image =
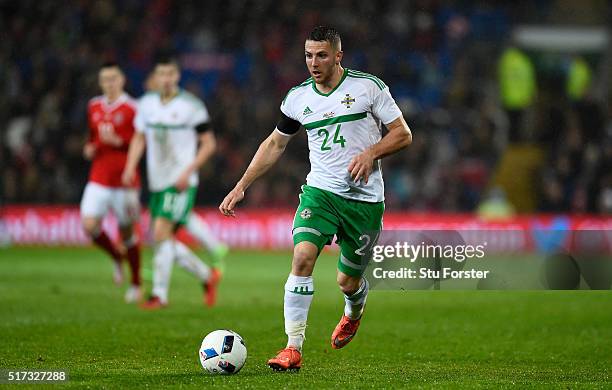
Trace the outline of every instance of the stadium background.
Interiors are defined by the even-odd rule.
[[[214,120],[220,146],[214,160],[203,169],[198,205],[216,206],[242,173],[261,140],[275,127],[279,103],[288,89],[308,77],[303,60],[303,39],[312,26],[321,22],[335,25],[343,36],[344,66],[377,74],[389,85],[414,134],[414,144],[405,152],[384,160],[388,210],[474,212],[484,201],[506,199],[516,212],[592,213],[609,214],[612,210],[612,111],[610,101],[611,43],[603,46],[520,48],[534,72],[533,82],[518,83],[520,102],[505,104],[500,78],[501,58],[509,46],[517,43],[515,30],[523,25],[585,29],[605,26],[612,15],[607,1],[542,1],[509,3],[500,1],[313,1],[210,1],[201,6],[199,2],[162,0],[132,1],[68,1],[59,6],[51,1],[1,1],[0,48],[0,154],[1,166],[0,201],[4,204],[77,204],[87,179],[88,165],[80,155],[87,132],[85,117],[87,100],[99,93],[96,77],[99,64],[111,60],[119,62],[126,72],[130,94],[141,96],[156,53],[169,50],[177,54],[183,68],[182,86],[205,99]],[[295,137],[281,163],[251,187],[244,207],[294,207],[308,168],[306,136]]]

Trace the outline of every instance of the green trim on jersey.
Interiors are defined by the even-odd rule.
[[[319,91],[316,87],[316,83],[314,82],[313,81],[312,86],[315,92],[320,95],[326,97],[330,96],[332,93],[336,91],[346,78],[348,74],[348,69],[344,69],[344,70],[343,74],[338,84],[328,93],[323,93]]]
[[[370,80],[373,82],[382,90],[387,87],[385,83],[377,77],[373,75],[366,73],[358,71],[353,70],[349,70],[348,75],[349,77],[366,79]]]
[[[370,77],[376,79],[377,81],[385,86],[387,85],[381,80],[381,79],[374,75],[369,73],[353,69],[349,69],[349,73],[350,72],[354,74]]]
[[[376,76],[372,74],[356,70],[350,69],[349,68],[349,73],[356,76],[362,76],[368,78],[370,78],[378,84],[382,85],[383,87],[387,87],[387,86],[381,79]]]
[[[282,101],[282,104],[284,104],[286,100],[290,93],[299,88],[309,85],[313,81],[312,77],[310,77],[300,84],[291,88],[287,93]]]
[[[188,125],[184,124],[177,124],[179,125],[174,124],[154,123],[147,123],[146,126],[154,129],[161,130],[170,130],[183,129],[188,128]]]
[[[305,124],[303,126],[305,129],[310,130],[315,128],[327,126],[332,124],[348,122],[363,119],[367,117],[366,111],[361,113],[349,114],[327,119],[317,121]]]

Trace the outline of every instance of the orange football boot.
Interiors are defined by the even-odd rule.
[[[338,349],[342,348],[346,345],[352,340],[356,333],[359,327],[360,323],[360,319],[352,320],[344,314],[336,327],[331,337],[331,345],[333,349]]]
[[[204,284],[204,301],[207,306],[210,307],[214,306],[216,302],[217,292],[218,285],[221,279],[222,275],[218,268],[212,268],[210,276],[208,280]]]
[[[158,296],[151,296],[148,300],[140,304],[140,308],[144,310],[158,310],[166,307],[168,303],[163,303]]]
[[[268,360],[269,367],[276,371],[285,371],[289,370],[293,371],[297,371],[301,368],[302,360],[301,353],[296,348],[292,347],[288,347],[278,352],[279,353],[273,358]]]

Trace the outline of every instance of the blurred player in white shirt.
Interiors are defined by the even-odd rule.
[[[216,289],[221,277],[221,270],[216,267],[210,268],[199,259],[188,247],[175,238],[175,233],[180,226],[187,225],[194,204],[198,183],[198,170],[213,154],[216,146],[214,134],[210,126],[210,119],[204,103],[193,95],[179,88],[180,71],[177,63],[169,58],[157,62],[155,69],[155,82],[159,91],[146,93],[139,101],[137,114],[134,121],[137,132],[131,143],[126,166],[123,176],[123,183],[132,183],[139,160],[147,147],[147,161],[148,183],[151,194],[149,207],[153,218],[153,237],[155,242],[154,257],[153,291],[150,299],[141,306],[145,309],[158,309],[166,306],[168,302],[168,292],[172,266],[175,261],[182,267],[193,274],[203,283],[205,294],[205,303],[209,306],[214,305],[216,298]]]

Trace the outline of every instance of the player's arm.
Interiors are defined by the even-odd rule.
[[[145,136],[143,132],[136,131],[133,136],[130,143],[125,167],[122,176],[122,183],[127,186],[132,185],[135,177],[137,167],[140,160],[141,159],[145,149]]]
[[[235,186],[243,191],[244,191],[258,178],[270,169],[280,157],[284,151],[291,137],[280,133],[276,128],[260,145],[257,151],[243,176]]]
[[[175,184],[175,186],[179,191],[183,191],[189,187],[189,179],[192,174],[200,169],[210,158],[214,153],[216,149],[216,139],[214,133],[208,124],[203,124],[196,126],[196,132],[198,132],[199,146],[195,159],[183,172]]]
[[[91,116],[91,102],[88,107],[87,115],[88,131],[88,136],[86,141],[83,147],[83,157],[87,160],[92,160],[96,153],[98,146],[96,140],[95,141],[94,127]]]
[[[90,139],[88,139],[84,145],[83,148],[83,157],[87,160],[89,161],[93,159],[96,153],[97,147],[95,143]]]
[[[388,132],[380,141],[369,148],[375,160],[382,158],[395,153],[411,144],[412,140],[412,133],[403,116],[401,116],[390,123],[386,125]]]
[[[366,184],[373,168],[374,161],[395,153],[409,145],[412,141],[412,134],[404,118],[400,116],[386,125],[388,132],[379,142],[373,145],[360,154],[354,157],[349,165],[348,170],[355,182],[363,178]]]
[[[98,146],[97,142],[96,142],[93,130],[90,125],[90,127],[89,134],[87,140],[84,145],[83,148],[83,156],[86,160],[91,161],[95,156]]]
[[[260,145],[258,149],[244,174],[230,193],[225,198],[218,209],[226,216],[234,216],[234,206],[244,198],[244,193],[249,186],[258,178],[268,171],[280,157],[284,151],[292,135],[280,131],[277,127]]]

